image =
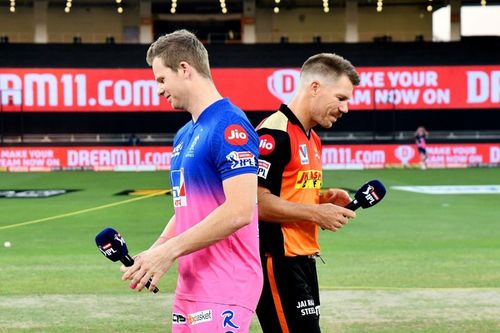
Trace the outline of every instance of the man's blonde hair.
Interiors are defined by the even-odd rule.
[[[359,85],[360,81],[358,74],[353,66],[349,61],[342,57],[333,53],[322,53],[309,57],[304,63],[301,69],[301,78],[317,75],[325,77],[330,77],[336,80],[343,75],[346,75],[354,86]]]
[[[211,75],[207,50],[201,42],[194,34],[184,29],[173,32],[160,37],[156,41],[152,43],[147,52],[146,61],[151,66],[154,59],[158,57],[162,60],[164,66],[174,71],[177,71],[181,62],[184,61],[188,63],[197,70],[199,74],[206,78],[211,79]]]

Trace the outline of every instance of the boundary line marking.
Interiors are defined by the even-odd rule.
[[[62,218],[72,216],[83,214],[89,212],[114,207],[120,205],[129,203],[140,200],[146,199],[151,197],[165,194],[171,192],[170,188],[169,190],[164,190],[143,196],[112,203],[90,208],[80,210],[68,213],[53,216],[34,220],[13,224],[4,226],[0,226],[0,230],[2,230],[29,225],[45,222]]]

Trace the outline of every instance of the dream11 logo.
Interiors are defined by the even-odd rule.
[[[408,162],[415,156],[415,152],[414,148],[407,145],[400,145],[402,146],[398,146],[395,150],[395,156],[401,161],[403,166],[408,166]]]
[[[299,82],[300,76],[300,71],[292,69],[283,69],[272,72],[274,73],[268,77],[267,82],[267,86],[269,91],[276,97],[281,100],[284,104],[288,104],[291,100],[297,90]]]

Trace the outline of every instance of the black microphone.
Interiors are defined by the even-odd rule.
[[[134,263],[134,259],[129,256],[127,246],[124,239],[115,229],[108,227],[101,231],[95,238],[96,244],[99,249],[104,256],[114,262],[120,261],[127,267],[131,267]],[[148,290],[152,281],[151,277],[145,286]],[[154,293],[156,293],[160,290],[156,286],[153,290]]]
[[[375,205],[381,201],[384,197],[386,193],[386,190],[383,184],[378,180],[372,180],[364,184],[361,188],[360,187],[354,196],[355,199],[344,207],[353,211],[361,207],[364,209],[369,208]]]

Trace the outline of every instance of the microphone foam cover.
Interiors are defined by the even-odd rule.
[[[121,235],[115,229],[108,227],[101,231],[95,238],[96,244],[99,249],[104,256],[113,261],[118,261],[129,253],[125,241]]]
[[[358,201],[362,208],[368,208],[373,206],[382,200],[386,194],[386,190],[383,184],[378,180],[371,180],[365,184],[357,191],[354,198]]]

